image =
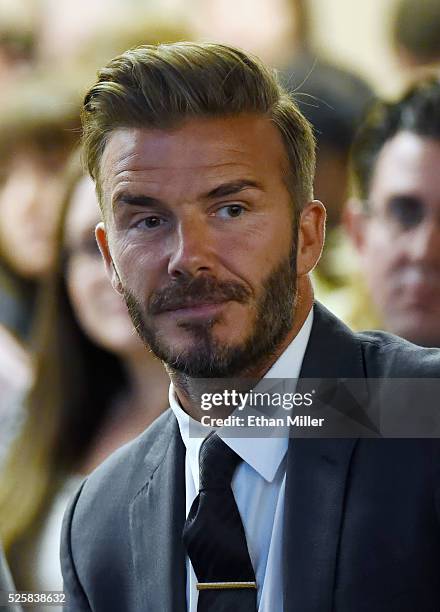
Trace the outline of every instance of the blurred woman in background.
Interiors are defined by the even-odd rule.
[[[121,13],[116,19],[102,2],[103,19],[67,57],[62,53],[70,46],[60,27],[55,28],[57,40],[39,40],[41,66],[28,93],[11,89],[9,109],[20,120],[11,122],[11,113],[0,106],[0,338],[0,533],[18,589],[34,590],[63,588],[59,560],[59,535],[66,502],[81,479],[114,450],[144,430],[168,404],[168,378],[161,364],[152,357],[141,343],[133,329],[121,297],[114,292],[108,280],[94,238],[94,228],[100,217],[92,181],[82,176],[78,159],[71,164],[66,182],[62,170],[78,137],[80,95],[98,67],[125,49],[142,44],[189,39],[181,20],[142,9],[126,11],[126,3],[121,3]],[[29,123],[36,124],[37,144],[43,142],[42,171],[33,174],[16,153],[16,144],[23,142],[24,161],[41,149],[18,137]],[[10,401],[5,399],[13,378],[17,379]],[[61,197],[57,196],[60,176],[62,180]],[[50,127],[61,124],[60,134]],[[19,169],[11,168],[16,159]],[[48,74],[44,82],[40,72]]]
[[[44,302],[47,296],[43,288],[55,265],[55,235],[58,224],[64,188],[62,171],[78,136],[74,129],[78,124],[76,105],[72,102],[67,106],[64,86],[55,88],[26,80],[1,97],[0,110],[0,467],[22,423],[22,399],[32,382],[34,374],[34,359],[46,318],[38,315],[45,312]]]
[[[21,433],[15,442],[0,480],[0,530],[17,587],[28,590],[62,589],[62,582],[58,556],[61,521],[68,499],[81,480],[114,450],[140,433],[167,407],[168,378],[161,364],[144,347],[134,331],[122,299],[113,289],[107,277],[94,237],[94,228],[100,217],[94,186],[91,180],[80,175],[78,164],[66,196],[59,235],[59,268],[46,285],[47,303],[45,316],[48,323],[44,347],[37,361],[35,383],[27,399],[27,417]]]
[[[152,12],[149,7],[127,7],[127,3],[117,0],[120,10],[117,15],[110,10],[107,2],[100,2],[93,7],[86,24],[77,6],[71,8],[62,1],[39,7],[23,23],[24,32],[32,33],[32,49],[35,53],[33,70],[27,70],[6,89],[2,71],[2,44],[0,40],[0,156],[0,470],[11,443],[21,428],[24,416],[22,398],[32,383],[39,354],[43,351],[48,332],[46,325],[51,322],[46,313],[53,307],[53,296],[47,289],[55,258],[55,230],[58,226],[63,189],[63,168],[79,138],[79,110],[83,93],[98,68],[107,63],[111,58],[132,46],[191,38],[179,19],[159,10]],[[10,5],[20,9],[17,16],[29,13],[29,2],[15,1]],[[0,7],[0,17],[5,17],[0,25],[0,34],[8,22]],[[9,53],[6,62],[11,65]]]

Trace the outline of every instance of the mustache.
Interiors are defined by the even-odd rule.
[[[148,306],[148,313],[151,315],[156,315],[163,312],[205,304],[220,303],[228,301],[235,301],[241,303],[247,302],[251,296],[251,292],[248,288],[237,282],[233,281],[225,281],[221,282],[209,276],[199,276],[188,280],[176,281],[164,288],[154,293],[150,298]]]

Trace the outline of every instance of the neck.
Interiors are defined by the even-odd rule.
[[[298,279],[298,285],[293,324],[288,333],[283,340],[271,354],[265,357],[255,366],[237,374],[241,379],[224,379],[224,383],[221,379],[214,378],[210,380],[190,377],[174,370],[168,371],[178,399],[183,409],[193,418],[200,421],[202,416],[207,414],[200,407],[201,403],[200,399],[203,393],[222,393],[233,388],[244,393],[254,386],[256,380],[260,380],[278,359],[288,346],[299,333],[313,305],[313,292],[311,281],[307,275]],[[217,409],[212,409],[211,416],[223,418],[232,412],[235,408],[222,406]]]

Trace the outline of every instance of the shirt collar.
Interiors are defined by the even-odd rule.
[[[254,469],[268,482],[272,482],[281,463],[287,451],[288,443],[288,437],[270,437],[258,438],[258,444],[255,443],[255,438],[228,438],[225,430],[222,435],[222,428],[218,428],[217,432],[228,446],[234,450],[243,460]],[[182,439],[185,445],[191,471],[197,491],[198,490],[199,474],[198,458],[201,444],[211,430],[194,419],[183,410],[175,394],[173,384],[170,384],[169,397],[170,406],[177,419]],[[264,376],[264,378],[298,378],[313,323],[313,308],[312,308],[299,332]],[[189,433],[191,427],[191,437]]]

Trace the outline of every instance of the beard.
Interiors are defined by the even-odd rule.
[[[293,326],[296,298],[296,244],[294,244],[288,257],[284,258],[271,272],[262,284],[263,290],[253,307],[254,319],[249,335],[241,343],[233,344],[220,341],[216,338],[214,328],[220,318],[214,317],[206,322],[180,322],[178,326],[188,331],[193,339],[191,345],[188,349],[177,351],[173,348],[173,341],[162,338],[154,322],[154,316],[164,311],[187,306],[195,303],[233,301],[245,304],[251,304],[251,294],[248,288],[236,282],[220,282],[209,276],[194,277],[189,280],[175,281],[164,289],[152,295],[147,308],[143,307],[128,290],[124,289],[124,297],[133,325],[146,346],[172,370],[191,378],[219,378],[245,375],[276,354],[277,349]]]

